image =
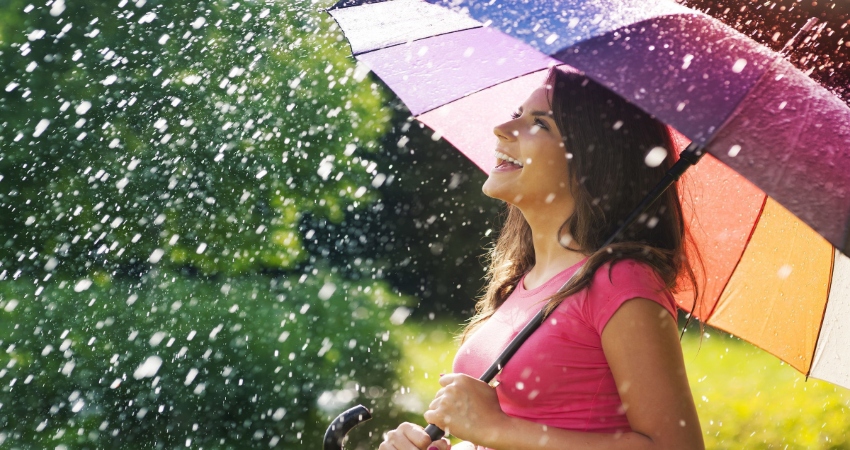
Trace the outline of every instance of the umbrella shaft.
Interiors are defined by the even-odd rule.
[[[684,150],[680,153],[679,159],[667,172],[664,176],[648,194],[643,199],[616,231],[608,239],[600,248],[604,248],[610,245],[642,214],[673,184],[677,181],[688,168],[694,165],[701,159],[705,152],[701,146],[693,142]]]

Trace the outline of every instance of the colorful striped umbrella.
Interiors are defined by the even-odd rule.
[[[548,67],[565,64],[587,74],[680,132],[682,148],[688,139],[701,145],[710,153],[680,182],[688,223],[705,261],[704,300],[693,312],[702,321],[740,337],[772,353],[805,374],[850,388],[850,317],[850,191],[850,108],[777,54],[714,19],[670,1],[620,0],[481,1],[343,0],[329,11],[347,36],[358,64],[375,72],[404,102],[414,116],[456,147],[487,173],[495,164],[493,125],[503,122],[532,90],[544,83]],[[690,292],[678,294],[681,308],[694,310]]]

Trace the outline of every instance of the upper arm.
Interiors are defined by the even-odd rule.
[[[607,323],[602,332],[602,347],[620,394],[630,426],[633,431],[646,435],[660,448],[684,448],[695,449],[704,447],[696,410],[686,375],[684,363],[675,320],[666,309],[657,303],[647,299],[635,298],[622,304]]]

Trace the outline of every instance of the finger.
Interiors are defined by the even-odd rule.
[[[421,448],[410,442],[404,432],[402,423],[397,429],[389,431],[387,434],[384,442],[387,446],[387,450],[418,450]]]
[[[423,427],[415,424],[405,422],[398,428],[401,433],[403,433],[405,440],[417,449],[426,449],[431,442],[430,436],[425,432]],[[399,450],[403,450],[401,447]]]
[[[380,444],[378,450],[397,450],[397,449],[392,443],[385,441]]]
[[[446,374],[440,377],[439,382],[440,385],[444,387],[447,386],[457,379],[460,375],[459,374],[449,373],[451,374]]]
[[[437,410],[429,410],[424,413],[423,416],[428,423],[436,426],[445,432],[446,435],[449,435],[447,428],[449,420],[447,420],[447,416],[443,413]]]

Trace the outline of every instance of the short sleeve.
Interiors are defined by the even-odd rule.
[[[620,260],[611,265],[605,264],[598,269],[595,274],[586,298],[585,311],[588,321],[600,335],[609,320],[624,302],[636,298],[643,298],[657,303],[666,309],[676,319],[676,304],[672,295],[656,272],[649,265],[632,260]]]

